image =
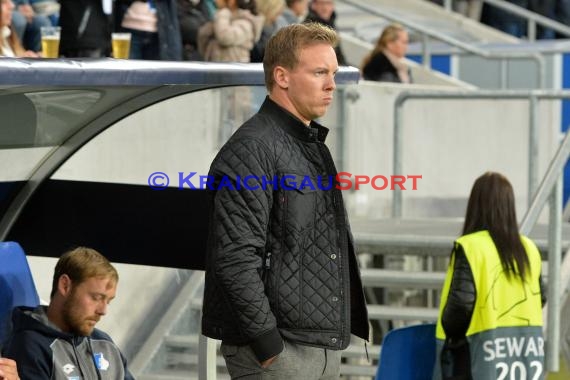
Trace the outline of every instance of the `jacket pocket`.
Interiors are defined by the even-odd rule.
[[[310,177],[293,174],[285,174],[281,179],[280,187],[285,200],[284,209],[284,223],[302,230],[313,226],[315,214],[315,205],[318,187],[316,180]]]
[[[273,288],[275,296],[276,316],[282,326],[299,328],[302,318],[303,302],[302,298],[303,268],[303,258],[307,253],[307,247],[311,247],[314,234],[317,202],[320,191],[314,178],[295,174],[281,174],[279,188],[279,205],[281,209],[278,214],[279,222],[279,240],[273,253],[271,275],[274,279]]]

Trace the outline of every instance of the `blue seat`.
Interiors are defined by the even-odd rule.
[[[11,312],[14,306],[37,306],[39,303],[39,299],[26,256],[22,248],[18,243],[12,242],[0,242],[0,349],[8,334],[11,323]]]
[[[388,332],[384,338],[381,349],[379,364],[375,379],[378,380],[431,380],[434,367],[436,347],[435,332],[435,324],[425,324],[409,326],[392,330]]]

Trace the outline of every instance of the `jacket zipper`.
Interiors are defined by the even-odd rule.
[[[271,257],[272,253],[270,251],[266,251],[263,255],[262,258],[261,275],[261,279],[265,286],[266,284],[267,276],[267,272],[270,270],[271,266]]]
[[[73,351],[79,372],[82,379],[86,379],[85,375],[84,374],[81,361],[78,354],[77,349],[76,342],[78,338],[76,337],[72,337],[72,343]]]
[[[264,263],[264,265],[265,271],[269,271],[271,266],[271,257],[272,253],[270,252],[266,252]]]
[[[340,327],[340,335],[338,338],[338,346],[342,347],[345,340],[350,339],[351,323],[350,318],[351,307],[350,304],[350,273],[349,269],[350,263],[350,248],[343,252],[343,247],[348,248],[347,236],[341,236],[347,234],[346,212],[342,200],[341,195],[339,190],[333,187],[332,192],[332,198],[335,216],[335,222],[337,229],[337,236],[339,247],[340,261],[339,259],[340,273],[341,278],[340,282],[345,286],[341,286],[339,297],[343,303],[341,310],[341,321],[345,320],[348,319],[348,332],[345,328],[345,325],[341,322]],[[322,156],[324,157],[327,172],[331,172],[335,173],[336,169],[331,155],[324,143],[319,143],[318,146]],[[345,219],[342,223],[344,229],[338,230],[339,226],[337,222],[339,215],[339,211],[343,215]]]

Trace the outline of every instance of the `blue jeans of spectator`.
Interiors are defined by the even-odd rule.
[[[131,33],[131,42],[129,58],[132,59],[155,60],[160,60],[158,33],[147,32],[126,28],[121,28],[121,31]]]
[[[29,0],[30,5],[32,5],[32,6],[36,12],[37,15],[40,15],[48,18],[53,26],[57,26],[59,23],[59,12],[57,12],[49,14],[41,12],[39,12],[36,8],[37,5],[45,4],[58,3],[58,0]]]
[[[25,49],[37,52],[41,51],[41,26],[52,26],[51,22],[47,17],[39,15],[34,16],[30,22],[20,13],[15,10],[12,14],[12,24],[16,33],[20,39]]]
[[[525,19],[493,6],[486,4],[484,6],[481,22],[495,28],[519,38],[527,35],[527,23]],[[528,0],[507,0],[511,3],[526,9],[528,5]]]
[[[59,23],[59,13],[55,13],[57,14],[53,14],[46,16],[50,21],[53,26],[57,26]]]
[[[570,0],[556,0],[555,13],[555,19],[563,24],[570,25]],[[570,37],[563,35],[557,35],[558,38],[570,38]]]
[[[516,37],[521,38],[527,34],[527,25],[525,21],[521,20],[505,20],[502,24],[498,25],[497,28],[507,33]]]

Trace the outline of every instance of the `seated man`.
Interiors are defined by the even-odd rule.
[[[19,380],[19,378],[15,361],[14,361],[10,359],[2,358],[0,356],[0,380]]]
[[[41,52],[41,27],[48,26],[52,26],[52,22],[46,16],[37,14],[30,3],[30,0],[13,0],[16,8],[12,15],[12,23],[17,34],[23,44],[25,49],[37,52]]]
[[[134,379],[127,368],[125,359],[119,349],[107,334],[93,327],[106,314],[108,305],[115,296],[118,279],[118,273],[106,258],[93,249],[80,247],[61,256],[55,268],[49,306],[27,307],[16,307],[13,313],[13,332],[4,346],[3,356],[16,360],[21,379],[95,379],[130,380]]]

